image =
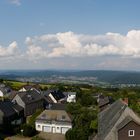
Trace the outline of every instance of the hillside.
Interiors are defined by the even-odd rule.
[[[96,82],[105,82],[115,84],[140,84],[140,72],[135,72],[121,71],[117,71],[93,70],[86,70],[76,71],[52,70],[31,70],[19,71],[21,70],[16,71],[12,70],[14,71],[0,71],[0,78],[9,79],[13,80],[24,79],[33,78],[34,80],[36,79],[40,79],[40,81],[44,79],[50,79],[48,78],[55,79],[59,78],[58,79],[63,77],[66,79],[70,78],[68,77],[74,77],[76,80],[76,76],[77,78],[85,78],[86,76],[86,80],[92,78],[90,77],[94,77]]]

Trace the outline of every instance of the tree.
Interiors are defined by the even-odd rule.
[[[91,129],[95,132],[97,132],[98,123],[97,119],[93,120],[92,120],[90,124],[90,129]]]
[[[35,123],[36,117],[44,110],[40,109],[37,109],[39,110],[35,110],[37,111],[29,118],[28,123],[30,126],[35,127]]]
[[[67,103],[66,111],[72,115],[75,115],[80,113],[81,112],[81,108],[82,106],[78,103],[69,103],[68,105]]]
[[[81,105],[85,106],[89,106],[96,102],[96,101],[92,96],[91,94],[87,93],[83,93],[80,100]]]

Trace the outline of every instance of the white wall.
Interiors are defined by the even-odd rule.
[[[53,97],[51,93],[50,92],[49,97],[54,101],[52,102],[57,103],[57,100]]]
[[[70,102],[68,103],[72,102],[76,102],[76,95],[68,95],[67,100],[67,102]]]
[[[4,96],[2,91],[0,89],[0,97],[3,97]]]
[[[44,131],[44,127],[48,127],[47,132],[58,133],[60,133],[65,134],[67,130],[68,131],[71,127],[72,129],[72,125],[62,125],[58,124],[60,125],[55,124],[51,124],[43,123],[36,122],[35,124],[37,132],[38,131]]]

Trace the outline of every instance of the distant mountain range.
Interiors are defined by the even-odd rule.
[[[70,76],[77,77],[87,77],[85,78],[95,77],[97,81],[110,83],[115,84],[140,84],[140,72],[128,71],[119,71],[101,70],[77,70],[73,71],[61,70],[10,70],[12,71],[8,70],[10,71],[0,71],[0,78],[11,79],[11,80],[15,80],[19,78],[37,78],[35,77],[42,79],[40,78],[61,77],[59,76],[66,77],[72,77]]]

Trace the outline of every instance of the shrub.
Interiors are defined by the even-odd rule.
[[[36,131],[32,126],[25,124],[20,128],[23,130],[23,134],[22,132],[23,136],[33,137],[31,136],[34,136],[36,133]]]

